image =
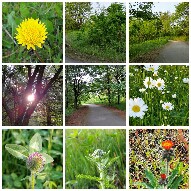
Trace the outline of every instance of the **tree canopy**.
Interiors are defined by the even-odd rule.
[[[22,66],[9,65],[5,65],[3,68],[2,86],[3,94],[2,100],[3,110],[3,125],[27,126],[28,125],[62,125],[62,87],[63,80],[62,73],[63,66],[61,65],[54,66],[38,65],[34,66],[30,65]]]
[[[116,65],[112,66],[108,65],[109,66],[89,66],[85,65],[81,66],[77,65],[78,66],[67,65],[65,71],[66,71],[65,86],[65,91],[66,99],[65,97],[66,105],[66,109],[71,107],[74,108],[78,108],[79,105],[91,99],[98,99],[99,101],[112,106],[113,103],[120,104],[121,101],[125,99],[126,95],[125,91],[126,87],[126,75],[125,66]]]
[[[145,41],[150,40],[156,39],[160,37],[164,37],[169,36],[169,37],[176,36],[185,36],[188,40],[189,32],[189,3],[187,2],[183,2],[178,4],[175,8],[176,9],[174,13],[166,12],[154,13],[152,10],[153,5],[154,7],[154,3],[150,2],[139,2],[135,3],[130,3],[130,10],[129,31],[129,35],[130,43],[140,43]]]

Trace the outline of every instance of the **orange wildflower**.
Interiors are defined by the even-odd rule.
[[[170,150],[174,145],[174,144],[171,140],[167,140],[162,142],[162,147],[166,150]]]

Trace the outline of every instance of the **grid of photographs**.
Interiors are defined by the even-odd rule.
[[[19,189],[23,190],[40,189],[76,190],[83,189],[125,190],[134,189],[189,189],[189,123],[189,76],[190,72],[189,61],[189,1],[165,2],[158,2],[113,0],[109,1],[91,0],[53,0],[39,1],[29,0],[25,1],[3,0],[0,4],[2,25],[0,34],[1,42],[0,56],[2,63],[0,67],[1,75],[1,120],[0,143],[1,153],[0,167],[1,171],[0,182],[0,189],[14,190]]]

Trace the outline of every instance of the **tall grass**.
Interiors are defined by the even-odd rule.
[[[125,56],[124,52],[118,52],[114,47],[109,44],[105,47],[101,48],[103,47],[94,44],[93,46],[89,41],[89,38],[87,32],[77,31],[69,31],[71,32],[67,32],[66,37],[67,35],[67,40],[71,46],[76,52],[77,50],[77,54],[85,54],[85,56],[89,59],[93,61],[97,60],[101,62],[110,62],[114,63],[119,62],[119,63],[127,61],[126,60],[126,54]]]
[[[126,170],[125,168],[126,164],[125,158],[126,154],[126,130],[94,130],[96,129],[88,130],[89,129],[83,130],[75,130],[66,130],[66,164],[65,168],[66,172],[66,188],[83,189],[98,188],[98,184],[93,181],[89,181],[82,179],[78,179],[76,178],[78,174],[85,174],[93,176],[99,176],[95,166],[94,166],[87,160],[85,156],[91,154],[97,149],[101,149],[106,152],[110,150],[110,157],[112,158],[119,155],[120,159],[115,163],[115,165],[111,167],[111,172],[116,174],[115,180],[115,184],[116,188],[125,188]]]
[[[131,61],[131,60],[142,55],[151,51],[159,48],[165,44],[167,43],[170,38],[171,37],[161,37],[159,38],[154,40],[150,40],[137,44],[130,44],[129,47],[129,51],[130,63]]]

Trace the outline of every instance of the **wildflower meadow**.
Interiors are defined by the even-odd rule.
[[[186,65],[165,65],[161,66],[157,65],[130,65],[129,68],[129,110],[130,121],[129,122],[130,126],[188,126],[189,124],[188,120],[189,114],[189,67]]]
[[[62,62],[63,58],[63,19],[63,4],[58,2],[7,2],[2,3],[2,40],[2,59],[4,63],[58,63]]]
[[[132,189],[188,189],[189,187],[189,133],[188,129],[133,129],[129,131],[129,188]]]

